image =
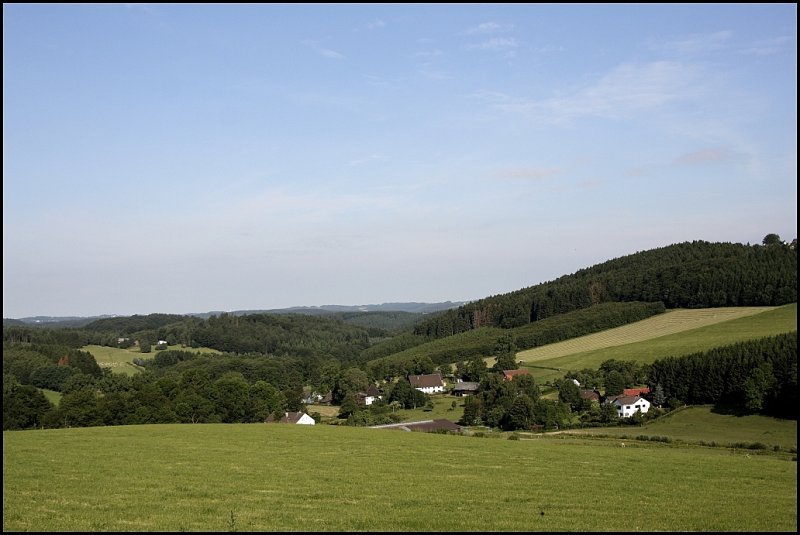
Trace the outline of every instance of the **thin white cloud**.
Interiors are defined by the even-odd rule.
[[[367,23],[367,28],[371,30],[373,29],[377,29],[385,27],[386,25],[385,21],[384,21],[380,19],[376,19]]]
[[[435,50],[430,50],[417,52],[412,55],[413,57],[424,58],[432,58],[441,56],[444,54],[442,50],[438,49],[433,49]]]
[[[381,154],[373,154],[365,157],[354,159],[348,162],[347,166],[358,166],[369,163],[385,159],[385,157]]]
[[[452,79],[452,76],[443,71],[422,69],[417,71],[419,75],[429,79],[438,81]]]
[[[750,47],[740,50],[740,53],[750,55],[769,55],[779,53],[786,49],[793,39],[791,36],[781,36],[773,38],[755,41]]]
[[[341,60],[345,59],[344,55],[334,50],[320,46],[318,42],[310,40],[306,40],[301,43],[312,49],[324,57],[332,59]]]
[[[535,47],[532,49],[534,53],[542,54],[546,54],[565,51],[564,47],[560,45],[543,45],[545,46]]]
[[[476,44],[472,44],[466,45],[466,49],[491,50],[497,51],[502,50],[506,50],[518,47],[520,45],[514,37],[495,37]]]
[[[326,57],[334,59],[344,59],[344,55],[340,53],[330,49],[320,48],[322,49],[319,49],[320,54]]]
[[[509,31],[513,29],[513,24],[501,24],[494,22],[485,22],[469,28],[463,32],[466,35],[486,34]]]
[[[692,66],[677,62],[660,61],[646,64],[625,63],[619,66],[601,78],[594,84],[569,94],[538,100],[503,98],[487,99],[493,108],[510,113],[530,115],[543,122],[556,123],[566,123],[581,117],[591,116],[617,119],[631,116],[638,112],[654,109],[670,102],[691,98],[703,91],[698,70]]]
[[[728,42],[733,35],[733,32],[726,30],[705,34],[694,34],[687,36],[678,37],[661,43],[653,43],[653,48],[674,51],[684,53],[694,53],[720,50],[728,46]]]

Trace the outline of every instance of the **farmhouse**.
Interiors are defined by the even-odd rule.
[[[285,412],[284,415],[277,423],[286,423],[306,425],[315,425],[315,421],[312,417],[307,414],[303,412]],[[268,422],[275,422],[274,418],[271,414],[266,421]]]
[[[427,394],[440,393],[444,391],[444,384],[442,380],[441,374],[437,372],[433,374],[417,375],[409,375],[408,378],[411,386]]]
[[[595,401],[599,403],[601,399],[601,395],[599,391],[595,390],[583,389],[579,391],[579,394],[582,399],[586,399],[591,401]]]
[[[479,389],[479,382],[471,382],[463,381],[458,383],[452,388],[451,393],[452,395],[459,396],[469,395],[477,393]]]
[[[301,401],[306,404],[312,404],[320,402],[323,398],[323,396],[309,388],[305,387],[304,386]]]
[[[529,375],[529,370],[525,369],[519,369],[515,370],[503,370],[504,379],[510,381],[514,379],[514,377],[522,375]]]
[[[377,400],[382,399],[382,395],[380,390],[374,385],[370,385],[366,392],[359,392],[356,396],[356,402],[361,405],[369,406]]]
[[[638,411],[642,413],[642,414],[647,413],[650,407],[650,402],[640,396],[627,396],[623,395],[617,397],[611,401],[616,407],[619,417],[629,417]]]

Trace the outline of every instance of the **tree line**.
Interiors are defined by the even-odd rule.
[[[740,343],[690,355],[660,359],[651,364],[648,372],[649,382],[653,389],[661,389],[666,399],[675,398],[686,404],[716,404],[731,407],[743,412],[767,414],[784,418],[797,419],[797,331],[791,333]]]
[[[697,308],[731,306],[775,306],[795,302],[797,298],[797,257],[796,248],[765,238],[765,245],[749,245],[700,241],[687,242],[641,252],[608,261],[544,283],[509,293],[488,297],[445,312],[414,327],[414,334],[439,338],[486,326],[505,328],[520,327],[546,318],[603,303],[632,301],[661,302],[667,308]]]

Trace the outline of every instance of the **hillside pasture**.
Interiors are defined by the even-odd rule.
[[[660,358],[685,355],[739,342],[790,332],[797,328],[797,303],[780,307],[742,307],[714,309],[687,309],[675,310],[625,326],[517,353],[517,360],[527,367],[539,382],[560,378],[568,371],[586,368],[596,369],[605,361],[611,359],[636,361],[642,363],[651,363]]]
[[[692,448],[641,442],[620,449],[619,441],[560,436],[526,440],[506,440],[347,427],[274,424],[192,424],[183,425],[153,425],[4,432],[3,531],[579,531],[797,531],[796,463],[777,455],[736,455],[724,448]],[[627,500],[624,507],[614,506],[621,496]]]
[[[665,416],[639,427],[622,426],[618,427],[584,429],[564,431],[569,434],[635,437],[639,435],[665,437],[691,444],[714,444],[720,446],[727,446],[739,443],[755,444],[761,443],[771,450],[777,447],[785,451],[796,450],[797,444],[797,421],[787,420],[759,415],[738,416],[719,412],[712,406],[690,406],[670,412]]]
[[[141,353],[138,348],[123,349],[97,345],[86,345],[81,350],[86,351],[93,355],[96,361],[101,368],[110,368],[113,373],[119,373],[129,375],[134,375],[142,371],[142,367],[133,364],[133,359],[139,358],[146,359],[153,358],[159,351],[153,351],[150,353]],[[197,353],[210,353],[217,354],[221,352],[208,348],[193,348],[181,345],[168,347],[173,350],[189,351]]]

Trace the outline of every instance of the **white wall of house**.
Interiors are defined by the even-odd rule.
[[[624,404],[620,404],[618,401],[614,401],[619,417],[629,417],[638,411],[644,414],[647,413],[650,407],[650,402],[643,398],[640,398],[628,405]]]
[[[367,396],[363,399],[365,400],[365,405],[369,406],[370,405],[376,401],[377,399],[381,399],[381,396]]]
[[[298,420],[297,424],[304,425],[315,425],[315,421],[312,417],[307,414],[303,414],[303,416]]]
[[[436,386],[434,387],[417,387],[416,389],[421,391],[427,394],[431,394],[444,392],[444,387],[442,386]]]

